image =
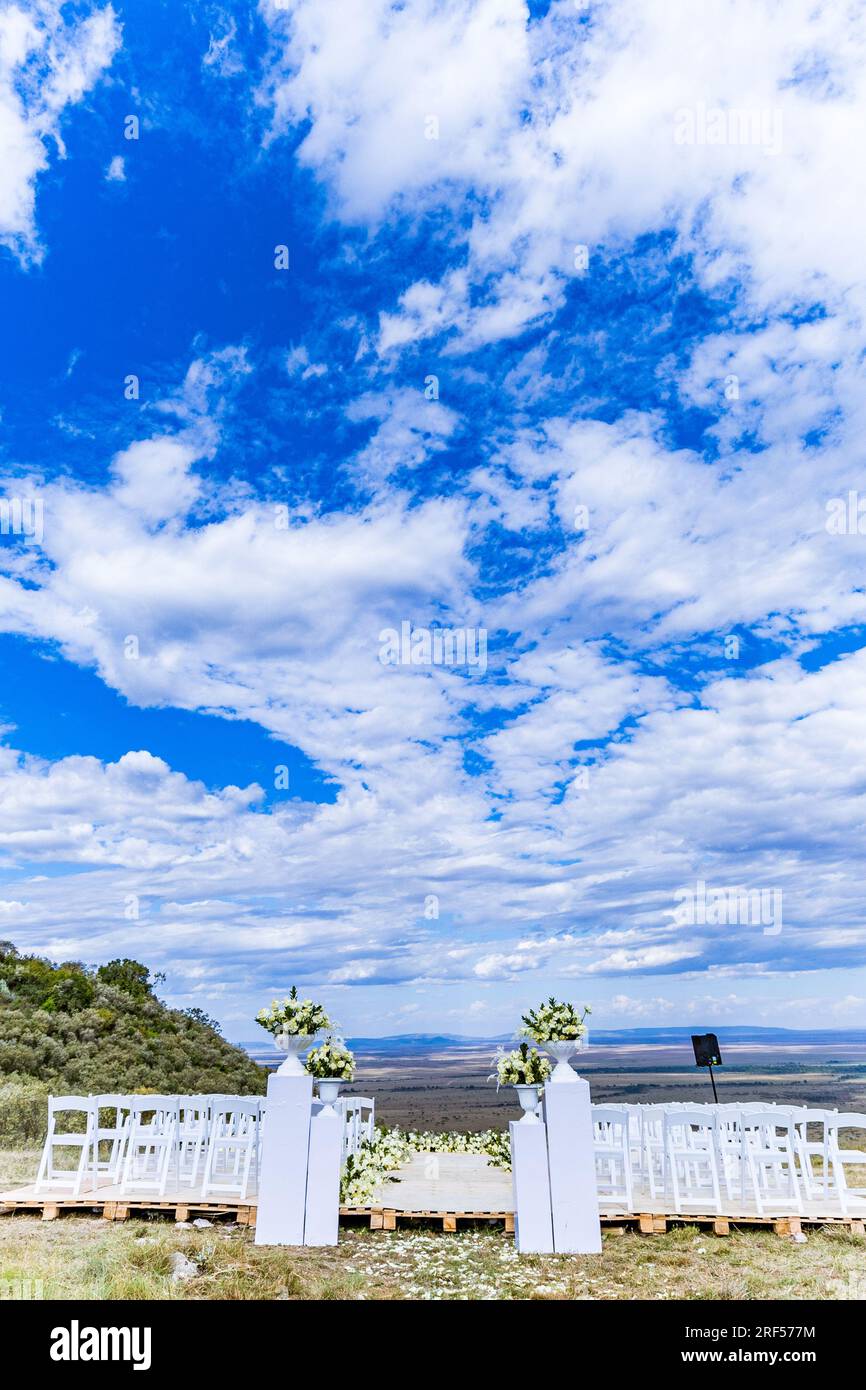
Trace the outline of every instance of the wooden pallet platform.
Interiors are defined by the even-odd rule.
[[[167,1196],[164,1200],[145,1196],[107,1197],[90,1193],[78,1198],[56,1194],[36,1195],[31,1191],[21,1190],[0,1196],[0,1214],[27,1213],[40,1214],[43,1221],[51,1221],[66,1213],[97,1214],[108,1221],[122,1221],[145,1214],[171,1216],[177,1222],[186,1222],[198,1217],[227,1219],[243,1226],[255,1227],[257,1206],[255,1196],[243,1202],[196,1200]],[[627,1212],[602,1208],[600,1215],[602,1227],[608,1235],[622,1235],[631,1230],[647,1236],[664,1234],[671,1225],[695,1225],[708,1228],[717,1236],[728,1236],[734,1227],[762,1227],[786,1238],[801,1232],[804,1228],[841,1227],[858,1236],[866,1238],[866,1215],[850,1216],[823,1214],[783,1215],[776,1213],[761,1216],[749,1211],[730,1210],[722,1214],[702,1212],[675,1213],[661,1210]],[[506,1209],[438,1209],[371,1205],[358,1207],[340,1206],[340,1217],[344,1222],[362,1221],[375,1231],[395,1231],[402,1223],[431,1222],[439,1225],[444,1233],[455,1232],[467,1223],[501,1224],[504,1234],[514,1234],[514,1212]]]
[[[449,1211],[425,1209],[420,1210],[378,1207],[340,1207],[340,1217],[346,1219],[362,1219],[368,1223],[371,1230],[395,1231],[399,1222],[429,1221],[441,1224],[442,1232],[454,1232],[458,1230],[458,1222],[475,1222],[502,1223],[504,1232],[514,1234],[514,1212],[501,1210],[461,1210]]]
[[[514,1228],[510,1174],[490,1167],[484,1155],[457,1154],[416,1155],[379,1185],[365,1206],[341,1206],[340,1215],[344,1222],[362,1221],[375,1231],[394,1231],[406,1223],[433,1222],[444,1232],[455,1232],[468,1223],[494,1223],[510,1234]],[[633,1230],[647,1237],[665,1232],[671,1224],[700,1226],[719,1236],[729,1235],[732,1227],[764,1227],[786,1237],[824,1225],[841,1226],[860,1237],[866,1235],[866,1200],[858,1200],[849,1217],[844,1217],[825,1200],[806,1201],[801,1215],[780,1210],[759,1216],[751,1203],[726,1202],[720,1213],[699,1210],[675,1214],[662,1198],[638,1186],[633,1193],[633,1209],[625,1212],[620,1205],[602,1197],[600,1204],[601,1225],[612,1236]],[[193,1187],[176,1187],[163,1197],[126,1193],[105,1178],[96,1192],[87,1192],[77,1198],[61,1191],[37,1193],[33,1184],[0,1194],[0,1213],[33,1212],[48,1222],[67,1212],[95,1212],[107,1220],[122,1221],[145,1214],[172,1216],[177,1223],[201,1217],[255,1226],[257,1201],[255,1190],[244,1200],[223,1195],[202,1199]]]
[[[18,1213],[40,1213],[42,1221],[50,1221],[58,1218],[61,1213],[74,1212],[99,1215],[105,1220],[124,1221],[134,1214],[154,1213],[171,1214],[176,1222],[188,1221],[198,1217],[229,1216],[239,1224],[255,1224],[255,1205],[248,1202],[180,1201],[176,1198],[160,1199],[136,1196],[108,1200],[98,1195],[91,1194],[78,1198],[55,1194],[42,1196],[5,1194],[0,1200],[0,1215]]]

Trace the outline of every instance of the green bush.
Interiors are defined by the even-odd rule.
[[[35,1080],[25,1079],[0,1082],[0,1144],[6,1145],[39,1142],[43,1139],[47,1124],[47,1099],[50,1089],[45,1083]]]
[[[37,957],[20,955],[10,943],[0,942],[0,980],[7,986],[0,994],[0,1081],[41,1085],[40,1125],[44,1124],[44,1096],[50,1093],[79,1094],[122,1091],[264,1093],[267,1074],[246,1053],[225,1041],[201,1010],[180,1011],[167,1008],[152,992],[161,979],[140,963],[126,959],[112,961],[95,969],[73,961],[57,965]],[[19,1134],[32,1132],[34,1122],[23,1117],[28,1105],[22,1096],[20,1117],[10,1092],[10,1119],[6,1128],[0,1120],[0,1142],[13,1124]]]

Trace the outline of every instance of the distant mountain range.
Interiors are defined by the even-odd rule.
[[[739,1044],[787,1046],[814,1046],[847,1043],[866,1043],[866,1029],[787,1029],[775,1027],[714,1025],[709,1024],[692,1027],[681,1026],[611,1030],[590,1030],[590,1040],[593,1047],[638,1045],[673,1046],[689,1046],[692,1034],[711,1032],[717,1033],[720,1046]],[[513,1033],[490,1037],[443,1033],[409,1033],[376,1037],[349,1037],[346,1042],[355,1051],[372,1053],[389,1052],[424,1052],[439,1048],[495,1046],[515,1040]],[[237,1044],[258,1060],[280,1056],[266,1038],[242,1041]]]

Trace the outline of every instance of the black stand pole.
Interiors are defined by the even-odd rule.
[[[711,1063],[708,1068],[711,1080],[714,1097],[714,1103],[718,1105],[718,1100],[714,1075],[714,1070]]]

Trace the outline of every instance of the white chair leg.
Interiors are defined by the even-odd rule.
[[[46,1180],[49,1164],[49,1160],[54,1132],[53,1120],[49,1126],[48,1133],[44,1144],[36,1182],[37,1193]]]
[[[764,1208],[761,1195],[759,1176],[757,1172],[754,1157],[751,1152],[747,1152],[747,1159],[749,1171],[751,1179],[756,1206],[757,1214],[762,1216],[764,1213]]]
[[[241,1186],[241,1199],[246,1200],[248,1193],[251,1166],[253,1155],[253,1148],[251,1142],[247,1148],[244,1161],[243,1178]]]
[[[674,1205],[676,1213],[681,1213],[681,1202],[676,1155],[668,1154],[668,1162],[671,1178],[672,1192],[674,1200]]]
[[[80,1159],[77,1167],[75,1180],[73,1186],[73,1197],[77,1199],[81,1194],[81,1188],[83,1180],[88,1165],[89,1147],[89,1135],[81,1147]]]
[[[709,1158],[715,1208],[716,1212],[719,1213],[721,1209],[721,1203],[718,1170],[714,1153],[710,1150]]]

